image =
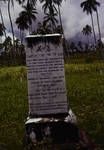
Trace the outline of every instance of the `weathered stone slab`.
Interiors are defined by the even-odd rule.
[[[64,68],[63,52],[62,43],[62,39],[61,35],[57,34],[53,35],[39,36],[29,36],[26,38],[27,40],[26,58],[28,77],[28,87],[29,107],[29,111],[31,115],[35,115],[42,116],[40,115],[58,114],[67,113],[68,111],[67,100],[65,83]]]

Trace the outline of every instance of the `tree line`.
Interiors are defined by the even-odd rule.
[[[0,32],[1,42],[2,40],[2,36],[5,36],[5,40],[3,44],[0,44],[0,49],[3,49],[2,55],[2,57],[0,53],[1,60],[5,59],[6,56],[7,58],[11,60],[10,63],[15,61],[15,63],[18,59],[16,60],[17,56],[20,57],[20,63],[25,56],[25,52],[23,43],[24,37],[24,33],[28,31],[30,35],[31,34],[43,34],[60,33],[64,35],[64,39],[65,38],[62,20],[61,14],[61,10],[60,10],[62,3],[63,0],[1,0],[0,11],[0,16],[1,20],[0,25]],[[83,0],[85,1],[81,2],[80,6],[83,10],[83,12],[86,12],[88,16],[89,14],[91,17],[91,26],[87,24],[84,28],[83,26],[82,32],[86,37],[87,35],[88,42],[89,44],[89,37],[93,32],[94,42],[95,47],[98,43],[97,44],[97,39],[95,31],[94,21],[93,17],[94,15],[93,11],[94,12],[96,13],[98,28],[99,34],[99,38],[98,40],[100,44],[98,45],[101,45],[101,34],[100,23],[99,18],[98,7],[100,7],[100,2],[99,2],[96,0]],[[17,26],[19,30],[19,40],[16,40],[15,37],[14,27],[13,25],[14,23],[11,16],[11,8],[14,7],[15,3],[16,1],[22,8],[22,10],[19,14],[15,21],[15,23]],[[12,39],[6,35],[6,29],[4,20],[2,12],[2,3],[6,3],[7,5],[8,14],[10,22],[12,34]],[[37,21],[38,12],[37,9],[37,3],[40,3],[42,7],[43,12],[44,12],[42,21]],[[67,44],[64,44],[65,54],[66,55],[68,55],[67,50],[68,52],[67,48],[71,49],[69,48],[71,47],[67,47]],[[38,24],[36,29],[35,23],[36,24]],[[66,42],[66,40],[63,41]]]

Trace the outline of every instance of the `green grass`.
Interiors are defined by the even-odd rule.
[[[103,148],[104,150],[104,64],[99,64],[77,65],[73,64],[75,65],[70,64],[72,65],[66,65],[66,80],[69,104],[75,113],[77,117],[79,126],[85,129],[96,142],[96,143],[100,144]]]
[[[65,66],[66,80],[67,92],[69,104],[72,109],[76,115],[77,117],[79,127],[85,129],[89,134],[96,142],[98,145],[99,143],[103,150],[104,148],[104,94],[104,63],[95,63],[91,64],[66,64]],[[26,68],[24,67],[12,67],[8,68],[7,67],[3,68],[0,68],[0,146],[3,146],[5,149],[10,150],[23,150],[22,144],[22,140],[24,135],[25,130],[24,125],[25,120],[28,114],[28,104],[27,89]]]
[[[22,149],[22,141],[24,133],[24,120],[27,116],[27,108],[28,110],[27,103],[27,84],[25,76],[22,75],[27,73],[26,72],[22,66],[22,68],[18,67],[16,68],[1,68],[0,71],[0,145],[2,145],[8,149],[6,150],[18,150]]]

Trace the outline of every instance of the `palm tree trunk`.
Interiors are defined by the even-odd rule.
[[[98,25],[99,37],[100,42],[102,42],[101,39],[101,33],[99,20],[98,10],[96,10],[97,20]],[[104,52],[102,46],[98,48],[99,52],[99,56],[101,60],[102,58],[104,61]]]
[[[32,32],[32,23],[30,27],[31,29],[31,34]]]
[[[12,33],[13,39],[13,50],[11,47],[11,55],[12,63],[16,63],[14,62],[15,58],[15,41],[14,32],[12,20],[10,10],[10,0],[8,0],[8,13],[11,26]]]
[[[31,25],[29,23],[29,27],[28,30],[30,36],[31,33]]]
[[[92,26],[94,37],[94,41],[96,46],[96,36],[94,27],[94,23],[92,13],[90,13],[91,16]]]
[[[20,29],[20,33],[21,45],[23,42],[23,36],[24,32]]]
[[[6,39],[7,38],[5,28],[4,21],[1,9],[0,7],[0,13],[2,24],[4,28],[4,32],[3,30],[5,38]],[[5,50],[6,50],[5,44],[4,46]],[[2,41],[2,36],[1,39]]]
[[[22,39],[21,44],[23,44],[24,37],[23,39],[24,35],[24,29],[22,32],[21,39],[21,41]]]
[[[12,33],[13,39],[13,47],[14,45],[15,37],[14,36],[14,32],[13,25],[11,17],[10,8],[10,0],[8,0],[8,13],[11,26]]]
[[[60,21],[61,31],[63,35],[64,41],[63,39],[64,50],[65,48],[65,53],[66,57],[70,57],[69,56],[67,45],[65,38],[65,36],[63,28],[62,20],[61,15],[60,6],[57,2],[58,7],[59,19]],[[58,1],[59,0],[57,0],[57,1]]]
[[[52,9],[53,11],[52,7],[54,6],[52,6],[53,2],[54,1],[50,0],[49,7],[48,5],[49,9],[48,7],[49,11],[50,17],[53,12]],[[52,31],[53,34],[54,32],[54,26],[52,20],[53,19],[50,20],[50,24]]]
[[[2,43],[2,36],[0,36],[0,43]]]
[[[61,29],[63,35],[63,26],[62,21],[60,8],[59,3],[58,6],[59,17],[61,28]]]
[[[22,33],[21,29],[19,30],[21,43],[22,43]]]
[[[4,27],[5,27],[4,24],[4,22],[2,12],[0,7],[0,14],[2,23]],[[5,29],[4,30],[5,40],[7,38]]]
[[[89,44],[89,35],[87,35],[87,36],[88,46]]]
[[[98,25],[99,37],[100,42],[101,40],[101,35],[100,26],[99,19],[98,10],[96,10],[97,20]]]

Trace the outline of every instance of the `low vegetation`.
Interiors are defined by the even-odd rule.
[[[79,126],[82,128],[84,128],[95,141],[96,143],[101,144],[101,145],[104,149],[103,138],[104,140],[104,130],[103,126],[104,122],[104,64],[102,63],[96,63],[94,64],[85,64],[87,65],[81,64],[74,64],[66,65],[66,80],[69,104],[73,110],[77,117]]]
[[[104,126],[103,128],[104,120],[104,63],[95,63],[91,64],[65,64],[66,82],[68,99],[69,105],[72,109],[75,114],[76,114],[78,122],[78,126],[86,130],[92,139],[94,139],[96,143],[100,145],[101,149],[104,149],[104,145],[103,141],[104,137]],[[25,120],[28,115],[28,105],[27,88],[27,84],[26,67],[3,67],[5,68],[0,68],[0,107],[1,105],[0,112],[0,148],[4,150],[4,149],[11,150],[22,150],[23,148],[23,139],[25,131],[25,127],[24,126]]]

